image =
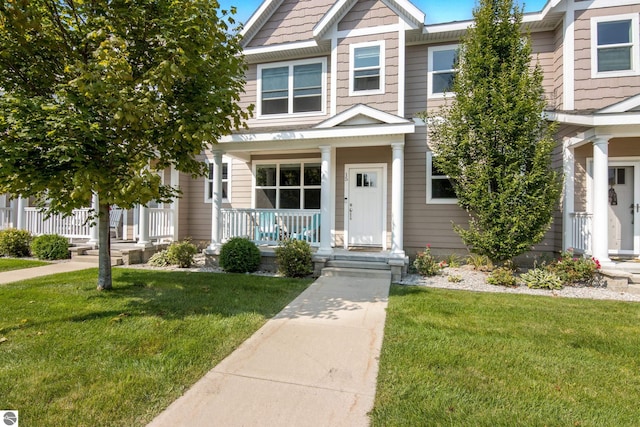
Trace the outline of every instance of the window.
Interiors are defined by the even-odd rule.
[[[640,52],[638,45],[638,14],[633,14],[591,18],[592,58],[592,77],[622,76],[639,74],[638,59]]]
[[[255,165],[255,208],[280,209],[320,209],[321,175],[321,166],[319,161],[310,160],[305,162],[261,163]]]
[[[258,66],[258,98],[259,116],[290,114],[313,113],[323,112],[324,107],[324,87],[326,64],[326,59],[317,60],[298,61],[286,64],[266,65]]]
[[[427,204],[453,204],[457,203],[457,198],[450,179],[440,171],[438,170],[433,161],[433,152],[427,152],[427,157],[426,161],[427,167]]]
[[[223,156],[222,165],[222,199],[223,203],[231,203],[230,191],[231,187],[230,180],[231,163],[229,159]],[[211,203],[213,199],[213,169],[214,165],[212,160],[207,159],[206,162],[209,170],[208,174],[205,178],[205,203]]]
[[[350,67],[350,95],[375,94],[380,94],[384,93],[384,40],[379,42],[350,45],[350,56],[351,60]]]
[[[428,96],[434,98],[443,97],[451,90],[453,81],[456,71],[454,68],[458,50],[458,45],[448,45],[429,48],[428,55]]]

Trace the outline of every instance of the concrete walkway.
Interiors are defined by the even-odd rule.
[[[270,320],[240,347],[208,373],[180,398],[150,423],[148,427],[202,426],[369,426],[368,413],[373,406],[378,368],[378,359],[382,342],[390,278],[321,277],[274,318]]]
[[[97,265],[85,262],[69,261],[65,261],[42,266],[8,271],[0,273],[0,285],[9,283],[53,274],[69,272],[87,269],[96,267]]]

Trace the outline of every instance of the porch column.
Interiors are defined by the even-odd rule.
[[[321,216],[320,239],[320,247],[316,254],[325,256],[332,254],[331,239],[331,230],[332,218],[331,205],[332,207],[331,199],[332,195],[331,190],[331,177],[332,173],[331,166],[331,146],[320,146],[321,156]]]
[[[99,211],[99,201],[98,196],[95,192],[92,196],[91,208],[95,217],[92,221],[89,228],[89,239],[87,243],[96,247],[99,243],[99,236],[98,219],[97,215]]]
[[[608,146],[609,136],[597,136],[593,143],[593,205],[592,238],[592,256],[596,258],[603,264],[611,262],[608,256]]]
[[[143,205],[139,205],[139,210],[138,233],[138,241],[135,246],[148,247],[152,246],[149,235],[149,208]]]
[[[178,227],[179,221],[179,197],[174,197],[171,204],[172,214],[172,237],[174,241],[179,241],[179,231]],[[174,188],[179,188],[179,171],[172,165],[170,170],[171,172],[171,186]]]
[[[564,145],[563,150],[564,186],[563,211],[563,238],[562,249],[565,251],[574,245],[573,224],[573,219],[571,214],[575,211],[574,201],[575,197],[575,184],[574,180],[575,164],[574,149]]]
[[[16,220],[15,227],[18,229],[25,229],[26,224],[25,223],[25,215],[26,199],[19,195],[18,200],[17,207]]]
[[[222,196],[222,151],[213,151],[213,184],[212,207],[212,222],[211,226],[212,230],[211,238],[211,242],[207,249],[207,251],[214,254],[218,254],[222,245],[221,220]]]
[[[392,151],[392,218],[391,229],[392,233],[391,240],[391,256],[398,258],[404,258],[405,254],[403,247],[403,210],[404,188],[404,143],[391,143]]]

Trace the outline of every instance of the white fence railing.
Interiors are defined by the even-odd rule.
[[[165,208],[148,208],[149,218],[149,238],[154,240],[166,238],[174,238],[174,210]]]
[[[272,244],[285,239],[305,240],[313,246],[319,246],[320,240],[320,210],[293,210],[271,209],[221,209],[222,237],[223,242],[233,237],[245,237],[259,244]]]
[[[64,217],[58,214],[46,218],[46,214],[38,208],[32,207],[28,207],[24,208],[25,228],[34,235],[53,234],[58,234],[70,238],[90,238],[90,224],[88,220],[90,208],[82,209],[75,209],[71,216]]]
[[[12,225],[12,208],[8,207],[0,207],[0,229],[6,229],[11,227]]]
[[[571,247],[578,253],[591,253],[592,229],[592,214],[584,212],[576,212],[570,214],[571,218],[571,237],[572,235]]]

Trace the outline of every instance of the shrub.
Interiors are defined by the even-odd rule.
[[[459,275],[451,275],[446,279],[451,283],[457,283],[462,282],[463,278]]]
[[[494,268],[488,257],[484,255],[474,254],[470,254],[467,259],[467,264],[472,265],[475,270],[482,271],[490,271]]]
[[[456,253],[452,253],[446,257],[444,261],[445,261],[448,267],[456,268],[461,266],[462,261],[461,257],[457,254]]]
[[[197,246],[193,244],[189,241],[185,241],[181,242],[175,242],[170,245],[167,249],[167,257],[170,263],[177,265],[181,268],[187,268],[191,266],[194,261],[194,257],[198,251]]]
[[[304,277],[310,275],[313,271],[312,257],[311,248],[308,242],[303,240],[285,240],[279,244],[275,251],[279,272],[288,277]]]
[[[500,267],[493,270],[487,279],[487,283],[494,285],[509,287],[516,287],[516,279],[512,269],[508,267]]]
[[[520,277],[524,284],[533,289],[563,289],[562,280],[554,273],[542,268],[534,268],[523,274]]]
[[[221,249],[219,259],[220,267],[229,272],[236,272],[240,273],[253,272],[257,270],[260,264],[261,258],[259,249],[253,242],[246,238],[234,237],[225,243]]]
[[[30,245],[32,238],[31,234],[27,230],[7,229],[0,231],[0,255],[16,257],[25,257],[30,255]]]
[[[581,283],[589,284],[595,280],[597,274],[601,267],[599,261],[594,258],[579,257],[575,256],[570,248],[568,251],[562,253],[559,259],[551,262],[547,266],[548,271],[556,274],[562,281],[566,285],[573,285]]]
[[[42,235],[34,238],[30,245],[31,251],[35,257],[45,260],[56,260],[69,258],[69,250],[68,252],[69,244],[67,238],[56,234],[50,234],[46,235]]]
[[[419,274],[423,276],[433,276],[437,274],[447,264],[444,262],[438,262],[435,257],[431,254],[430,245],[427,245],[425,251],[418,253],[415,260],[413,264]]]
[[[170,266],[172,263],[168,256],[168,252],[166,249],[155,253],[149,258],[148,263],[150,265],[158,267],[163,267]]]

